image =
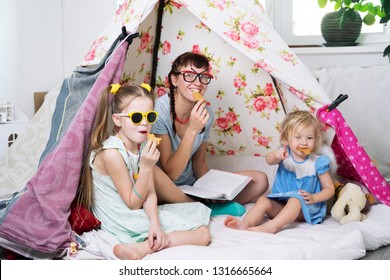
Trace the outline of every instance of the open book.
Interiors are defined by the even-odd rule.
[[[195,182],[193,186],[185,185],[180,187],[183,192],[190,195],[202,198],[220,200],[233,200],[241,191],[251,180],[253,178],[246,176],[237,174],[219,170],[211,169],[204,175]]]

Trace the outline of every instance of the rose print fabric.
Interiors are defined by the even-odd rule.
[[[208,153],[212,155],[241,155],[264,156],[271,150],[279,147],[279,138],[278,127],[287,112],[297,108],[315,110],[330,102],[325,93],[313,76],[275,31],[267,18],[261,5],[253,1],[204,0],[194,1],[170,1],[165,5],[159,47],[155,92],[160,96],[167,92],[167,77],[172,61],[180,54],[186,51],[200,52],[210,58],[211,74],[215,77],[209,85],[206,97],[214,113],[214,122],[209,141]],[[113,22],[93,45],[82,64],[94,64],[104,53],[111,40],[116,37],[123,24],[130,33],[139,32],[139,40],[134,40],[127,55],[132,58],[127,60],[122,78],[135,83],[150,82],[153,44],[154,44],[158,1],[125,1],[117,11]]]

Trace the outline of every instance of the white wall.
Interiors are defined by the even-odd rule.
[[[0,59],[1,63],[0,72],[0,82],[1,86],[0,101],[7,102],[11,101],[27,115],[31,116],[33,112],[33,91],[46,90],[53,86],[54,81],[57,82],[62,76],[62,33],[57,31],[62,30],[61,0],[32,0],[28,1],[18,0],[0,0],[0,27],[2,38],[0,46]]]
[[[65,77],[68,77],[74,69],[81,61],[93,43],[102,32],[113,19],[116,11],[117,0],[62,0],[63,16],[63,30],[64,66]],[[118,30],[118,36],[121,31],[122,30]]]
[[[0,33],[2,38],[0,46],[0,81],[1,87],[0,102],[12,102],[30,118],[34,115],[33,91],[48,91],[58,84],[66,77],[70,75],[72,71],[81,60],[95,39],[114,16],[116,7],[116,0],[0,0]]]

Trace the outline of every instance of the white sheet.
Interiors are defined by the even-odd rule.
[[[390,207],[379,204],[373,206],[368,213],[367,219],[361,222],[354,222],[342,225],[329,217],[321,224],[312,226],[306,223],[293,223],[276,234],[269,234],[234,230],[227,228],[223,225],[224,215],[212,217],[210,225],[212,240],[210,246],[181,246],[170,248],[148,255],[143,259],[150,260],[231,260],[236,259],[243,260],[247,259],[290,260],[303,260],[307,259],[314,260],[338,260],[357,259],[363,257],[367,250],[373,250],[390,243]],[[115,259],[112,253],[112,248],[117,242],[112,236],[99,230],[85,233],[81,236],[88,244],[85,250],[81,250],[70,259]],[[245,206],[249,208],[253,205],[249,204]]]
[[[146,256],[145,260],[224,260],[243,259],[298,260],[304,259],[317,260],[357,259],[364,256],[367,250],[374,250],[382,246],[390,244],[390,207],[382,204],[372,205],[367,214],[367,219],[361,222],[354,222],[342,225],[328,216],[322,224],[312,226],[306,223],[293,223],[276,234],[269,234],[234,230],[225,227],[223,223],[225,215],[212,217],[209,227],[212,238],[211,244],[207,247],[199,246],[182,246],[171,248]],[[246,169],[256,169],[265,171],[269,178],[270,184],[272,184],[277,167],[267,165],[263,158],[257,157],[229,156],[207,157],[208,165],[213,168],[218,168],[228,171],[234,171]],[[87,247],[71,258],[94,259],[116,258],[112,254],[112,247],[119,242],[110,235],[99,230],[83,234],[82,238],[86,240]],[[254,204],[246,204],[246,210]]]
[[[368,214],[368,218],[362,222],[357,222],[341,225],[329,217],[322,224],[313,226],[303,223],[294,223],[275,235],[269,234],[239,231],[223,227],[224,216],[216,216],[211,219],[210,227],[212,238],[211,244],[207,247],[189,246],[182,246],[168,249],[146,256],[145,259],[181,259],[185,260],[196,259],[217,259],[221,260],[234,259],[356,259],[364,256],[366,250],[374,250],[381,246],[390,244],[390,207],[381,204],[372,206]],[[30,123],[27,134],[19,137],[10,149],[8,161],[1,161],[0,168],[0,186],[11,184],[12,188],[0,189],[0,197],[5,196],[11,192],[15,191],[34,174],[41,153],[49,136],[50,118],[54,109],[57,88],[53,90],[53,96],[48,98],[41,110]],[[111,249],[118,241],[112,236],[100,230],[84,233],[82,237],[87,246],[75,255],[65,257],[72,259],[115,259]],[[276,167],[266,165],[263,157],[239,156],[212,156],[207,159],[210,167],[230,171],[234,171],[246,169],[255,169],[262,170],[267,173],[271,186],[274,179]],[[252,206],[248,203],[247,208]]]

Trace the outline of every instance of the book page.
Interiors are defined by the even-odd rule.
[[[245,186],[252,179],[249,177],[229,172],[212,169],[211,170],[195,182],[194,187],[213,190],[214,192],[221,193],[225,193],[229,194],[233,192],[236,188],[240,188],[243,184]]]
[[[215,191],[201,188],[199,188],[192,186],[186,185],[184,186],[180,186],[180,188],[184,193],[198,197],[209,199],[214,199],[218,200],[225,199],[223,195],[216,193]]]
[[[189,187],[181,186],[182,189],[185,193],[199,197],[213,199],[224,199],[231,200],[249,183],[252,178],[250,177],[228,172],[217,170],[211,169],[211,170],[195,182],[194,186],[187,186]]]

